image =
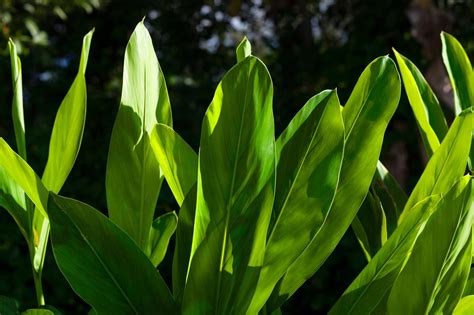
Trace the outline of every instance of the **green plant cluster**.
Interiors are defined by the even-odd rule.
[[[472,161],[474,82],[472,66],[459,42],[448,34],[442,33],[443,56],[453,88],[456,118],[449,128],[436,97],[416,66],[395,50],[395,56],[429,161],[415,188],[408,197],[379,160],[386,128],[397,107],[401,91],[401,81],[394,61],[387,56],[377,58],[365,68],[345,105],[341,106],[336,90],[325,90],[308,100],[276,139],[272,106],[273,90],[271,77],[264,63],[252,54],[250,44],[245,38],[236,49],[237,63],[222,77],[203,120],[199,152],[195,152],[173,129],[170,101],[165,81],[149,34],[142,21],[132,34],[125,52],[122,95],[110,142],[106,176],[108,217],[85,203],[58,195],[77,157],[84,129],[87,99],[85,73],[93,31],[85,36],[77,76],[59,108],[52,132],[47,164],[41,178],[27,163],[22,98],[21,65],[14,44],[10,42],[13,90],[12,110],[17,152],[0,138],[0,205],[13,216],[28,244],[39,308],[24,314],[58,314],[54,308],[45,306],[41,278],[49,234],[56,263],[72,288],[91,308],[91,314],[281,314],[280,308],[308,278],[314,275],[333,251],[351,225],[369,262],[331,309],[330,314],[416,314],[441,313],[472,314],[474,309],[474,275],[471,271],[474,204]],[[178,213],[171,212],[155,217],[155,210],[163,179],[167,182],[179,207]],[[159,270],[173,234],[175,238],[171,289],[160,274]],[[17,305],[3,296],[0,300],[0,314],[18,314]]]

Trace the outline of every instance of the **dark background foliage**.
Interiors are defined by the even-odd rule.
[[[234,48],[245,34],[252,42],[254,54],[265,60],[274,81],[274,111],[278,135],[308,98],[324,89],[337,87],[341,103],[345,103],[359,75],[367,64],[377,56],[391,54],[392,46],[415,62],[426,75],[442,102],[446,113],[450,117],[452,104],[449,85],[440,58],[439,31],[446,30],[457,36],[470,54],[474,49],[474,4],[468,0],[397,0],[331,0],[309,1],[296,0],[204,1],[176,0],[172,1],[50,0],[0,0],[0,135],[14,146],[11,118],[11,87],[9,58],[6,48],[8,37],[12,37],[21,51],[29,162],[40,175],[46,162],[50,135],[56,111],[75,75],[83,35],[95,27],[87,72],[88,114],[82,147],[76,164],[61,193],[82,200],[106,212],[105,191],[105,171],[109,140],[120,97],[122,64],[125,46],[137,22],[143,18],[153,38],[156,51],[166,78],[172,105],[175,129],[197,150],[202,118],[220,78],[235,63]],[[283,308],[286,314],[325,313],[365,264],[353,232],[349,230],[333,254],[317,274],[307,282]],[[401,102],[387,134],[381,158],[400,181],[407,192],[412,189],[427,160],[420,151],[420,142],[410,108],[403,91]],[[0,295],[15,297],[24,309],[34,304],[34,291],[26,245],[14,222],[5,211],[0,211]],[[47,302],[68,314],[85,314],[89,309],[73,292],[55,265],[53,256],[50,250],[45,263],[44,286]],[[170,193],[165,186],[160,197],[157,213],[177,208]],[[171,257],[167,257],[160,270],[169,281]]]

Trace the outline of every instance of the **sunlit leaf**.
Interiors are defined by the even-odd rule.
[[[182,310],[184,314],[216,314],[245,313],[251,301],[263,260],[265,242],[273,201],[274,175],[275,170],[274,127],[272,109],[272,98],[273,90],[270,76],[264,64],[257,58],[249,56],[234,67],[225,75],[218,87],[204,119],[201,135],[197,189],[197,204],[190,266],[184,294]]]
[[[163,74],[159,65],[150,35],[141,21],[131,36],[126,49],[124,61],[123,81],[121,102],[112,132],[107,164],[106,177],[106,188],[108,209],[110,218],[119,226],[126,231],[142,250],[146,250],[158,196],[163,178],[157,161],[150,144],[150,134],[157,123],[171,124],[172,119],[169,98]]]

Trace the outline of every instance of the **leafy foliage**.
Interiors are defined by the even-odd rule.
[[[376,58],[362,73],[345,105],[341,106],[336,90],[326,90],[311,98],[300,110],[279,137],[275,139],[272,79],[263,61],[253,55],[250,43],[245,37],[236,50],[237,63],[221,78],[203,121],[198,154],[172,128],[171,107],[165,80],[148,31],[140,21],[132,34],[125,52],[122,95],[110,143],[106,179],[109,218],[85,203],[57,195],[77,158],[84,127],[86,101],[85,72],[92,33],[85,36],[78,75],[59,109],[53,130],[47,166],[41,179],[26,162],[21,86],[21,65],[11,44],[14,94],[13,108],[18,154],[13,151],[4,140],[0,140],[0,202],[16,220],[29,245],[39,304],[44,304],[40,280],[50,223],[54,256],[60,269],[72,288],[97,314],[126,313],[146,314],[158,311],[169,314],[236,314],[281,313],[279,309],[329,257],[351,224],[369,262],[331,310],[331,314],[466,312],[472,304],[466,290],[472,257],[472,229],[474,206],[471,175],[465,175],[472,142],[474,113],[463,98],[470,86],[466,75],[451,74],[461,109],[449,129],[431,90],[416,67],[406,58],[395,52],[404,84],[430,160],[416,186],[408,197],[379,160],[385,132],[400,99],[401,83],[395,63],[388,56]],[[471,64],[459,62],[461,48],[453,38],[443,34],[445,60],[452,73],[472,73]],[[180,208],[177,215],[173,212],[163,213],[154,220],[157,200],[164,179]],[[174,231],[176,235],[173,263],[172,293],[159,270]],[[10,299],[0,300],[0,308],[16,308]],[[406,290],[407,286],[416,287],[415,293]]]

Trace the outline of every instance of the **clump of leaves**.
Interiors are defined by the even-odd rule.
[[[295,116],[281,135],[275,138],[272,103],[273,87],[269,72],[262,61],[251,54],[251,45],[245,38],[236,50],[237,63],[222,77],[203,120],[198,154],[173,130],[170,99],[150,36],[141,21],[132,34],[125,53],[122,96],[110,143],[106,179],[108,217],[92,207],[76,200],[57,195],[60,188],[41,180],[25,162],[25,157],[17,154],[2,140],[0,144],[0,169],[5,171],[5,182],[11,182],[24,192],[42,215],[43,222],[51,222],[52,245],[56,262],[75,292],[99,314],[150,314],[160,312],[172,314],[235,314],[280,313],[279,308],[327,259],[351,224],[370,262],[330,311],[335,314],[360,313],[423,313],[469,309],[471,299],[462,299],[471,264],[471,229],[474,211],[471,175],[464,176],[472,137],[474,113],[460,99],[458,116],[449,129],[436,106],[427,111],[424,96],[433,102],[434,96],[418,71],[396,54],[408,94],[431,158],[416,187],[408,198],[378,159],[386,128],[398,104],[401,84],[395,64],[388,56],[377,58],[363,71],[347,102],[342,107],[335,90],[326,90],[312,97]],[[177,216],[173,211],[153,218],[163,179],[167,182],[180,208]],[[161,277],[159,267],[175,229],[176,235],[172,271],[172,289]],[[64,150],[67,142],[54,142],[54,150]]]

